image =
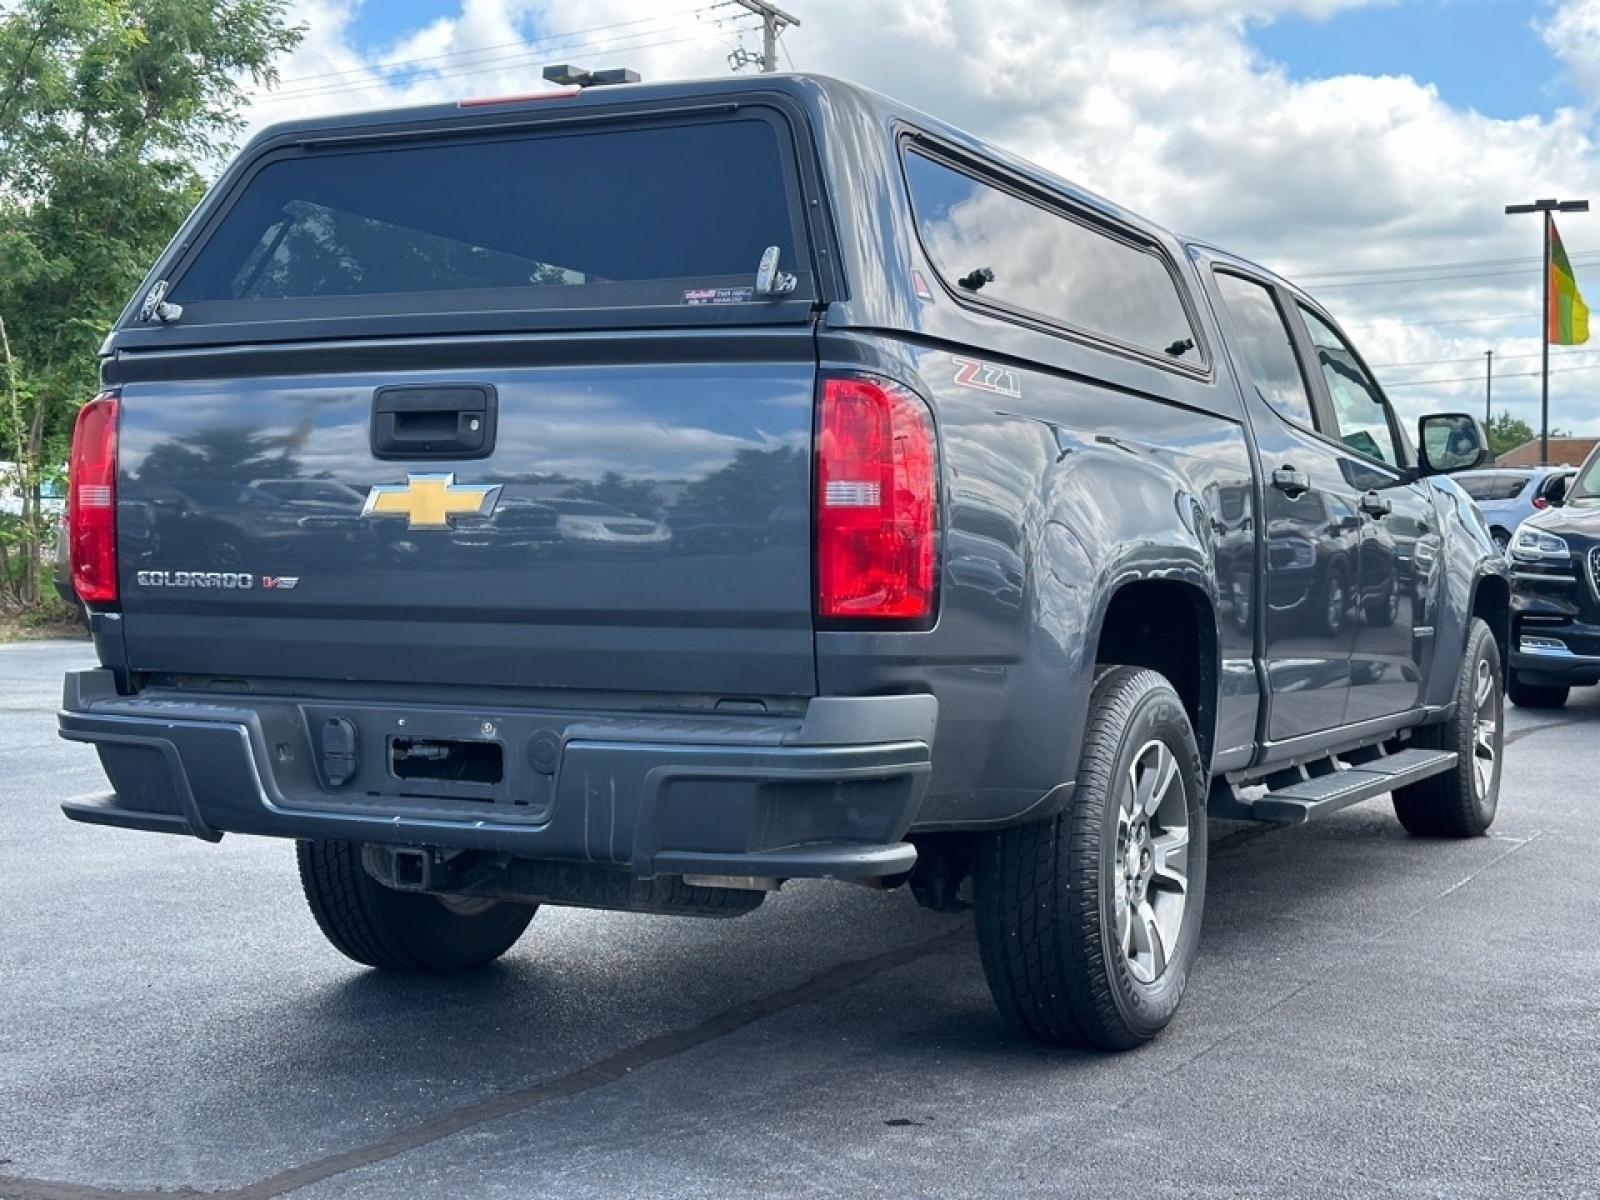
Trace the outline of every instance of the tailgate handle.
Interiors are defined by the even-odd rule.
[[[374,394],[370,446],[376,458],[394,460],[469,459],[489,457],[494,447],[497,418],[497,394],[492,385],[407,385],[379,388]]]

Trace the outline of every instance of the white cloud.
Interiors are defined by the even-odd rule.
[[[1540,33],[1551,52],[1563,63],[1572,82],[1591,94],[1600,92],[1600,0],[1569,0],[1557,6],[1540,28]]]
[[[792,0],[783,6],[803,22],[781,35],[780,65],[853,79],[984,136],[1182,232],[1208,239],[1299,278],[1349,326],[1370,361],[1381,364],[1461,360],[1430,368],[1379,370],[1386,380],[1469,377],[1468,383],[1393,391],[1403,410],[1481,404],[1484,349],[1496,350],[1496,394],[1526,419],[1537,418],[1537,380],[1512,374],[1537,368],[1537,351],[1537,274],[1504,274],[1511,266],[1534,266],[1540,242],[1534,219],[1504,216],[1503,205],[1542,196],[1592,196],[1598,214],[1563,219],[1566,246],[1578,259],[1579,279],[1600,312],[1600,272],[1581,256],[1600,245],[1600,166],[1586,110],[1504,122],[1452,108],[1425,84],[1406,78],[1343,77],[1299,83],[1255,52],[1247,37],[1251,23],[1291,13],[1324,18],[1361,0],[877,0]],[[630,66],[652,79],[728,74],[731,51],[761,46],[754,18],[731,5],[683,0],[670,6],[626,0],[469,0],[456,19],[436,21],[370,61],[351,50],[344,37],[350,6],[340,0],[306,0],[296,11],[312,30],[286,70],[280,98],[258,104],[254,119],[540,89],[540,66],[567,59],[588,67]],[[1541,30],[1573,80],[1600,96],[1600,0],[1571,0],[1547,8]],[[1556,422],[1600,434],[1599,370],[1551,377]],[[1479,276],[1348,288],[1383,276],[1324,278],[1335,273],[1488,261]],[[1437,324],[1459,318],[1521,314],[1529,319],[1499,323]],[[1600,360],[1557,349],[1569,364]]]

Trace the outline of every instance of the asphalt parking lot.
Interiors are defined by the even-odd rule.
[[[1600,1196],[1600,788],[1600,689],[1580,690],[1562,713],[1508,712],[1509,741],[1500,815],[1488,839],[1436,843],[1407,837],[1382,798],[1303,827],[1216,826],[1201,960],[1176,1023],[1146,1049],[1114,1058],[1045,1050],[1006,1034],[986,992],[968,919],[921,912],[908,895],[821,884],[787,887],[751,916],[720,922],[545,909],[503,962],[469,979],[389,979],[355,967],[324,943],[302,901],[288,844],[228,837],[221,845],[73,825],[58,814],[59,799],[104,786],[92,752],[54,735],[61,671],[91,661],[86,642],[0,645],[0,1197],[63,1200],[190,1195],[327,1198],[1134,1196]]]

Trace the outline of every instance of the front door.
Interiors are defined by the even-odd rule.
[[[1438,523],[1426,485],[1410,480],[1405,469],[1406,457],[1389,404],[1348,343],[1324,318],[1304,305],[1297,306],[1315,352],[1333,431],[1342,448],[1337,465],[1343,485],[1342,500],[1359,516],[1359,565],[1352,619],[1351,692],[1345,715],[1347,725],[1397,714],[1416,706],[1433,651],[1440,541]]]

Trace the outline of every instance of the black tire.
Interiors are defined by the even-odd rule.
[[[1558,709],[1564,707],[1569,699],[1570,687],[1560,686],[1533,685],[1522,681],[1515,670],[1511,670],[1507,680],[1507,696],[1518,707],[1541,709]]]
[[[1413,741],[1420,748],[1454,750],[1459,757],[1455,769],[1394,790],[1392,797],[1395,812],[1402,825],[1412,834],[1441,837],[1473,837],[1485,834],[1496,816],[1502,761],[1504,726],[1500,652],[1487,623],[1474,617],[1469,630],[1454,695],[1455,711],[1447,722],[1418,729]]]
[[[973,876],[976,926],[984,969],[996,1003],[1008,1024],[1042,1043],[1122,1051],[1145,1043],[1169,1023],[1178,1006],[1197,952],[1206,874],[1205,791],[1201,761],[1188,716],[1170,684],[1154,671],[1121,666],[1104,669],[1094,683],[1076,789],[1058,817],[983,837],[976,849]],[[1130,893],[1143,899],[1142,920],[1120,920]],[[1158,807],[1152,814],[1136,803],[1140,783],[1148,786]]]
[[[380,969],[419,974],[445,974],[475,969],[495,960],[514,945],[531,920],[538,906],[399,891],[383,886],[363,869],[360,843],[333,841],[298,841],[296,847],[303,890],[315,920],[331,944],[354,961]]]

